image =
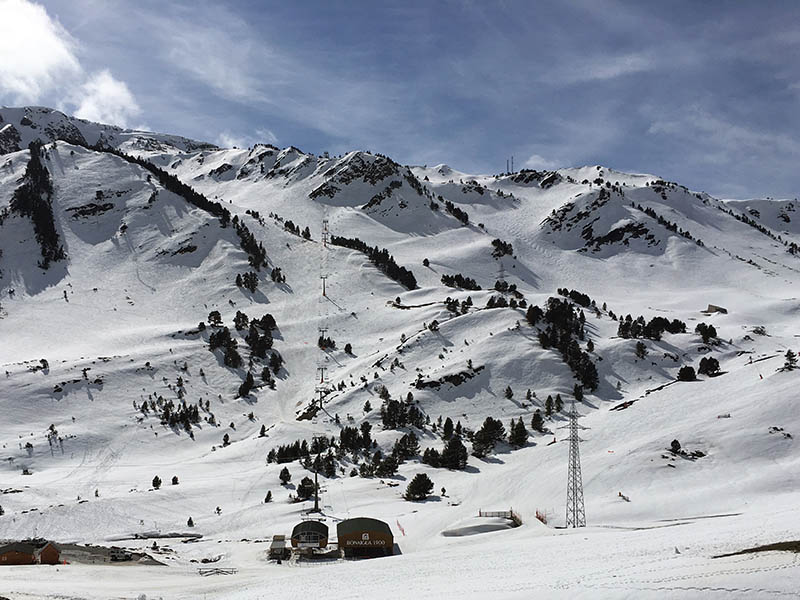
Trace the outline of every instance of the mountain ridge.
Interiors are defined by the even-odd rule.
[[[369,514],[405,528],[398,565],[421,565],[433,547],[463,555],[485,535],[490,548],[507,539],[520,546],[563,536],[533,519],[538,508],[560,525],[566,449],[558,442],[566,416],[546,405],[575,398],[590,432],[582,447],[589,522],[620,529],[693,514],[744,512],[733,531],[753,539],[781,531],[756,532],[752,520],[761,512],[775,516],[796,499],[798,457],[787,434],[800,430],[791,399],[797,371],[782,370],[785,352],[796,345],[800,262],[791,245],[800,239],[787,201],[723,201],[647,175],[624,175],[600,166],[470,177],[441,166],[409,168],[376,153],[350,152],[339,159],[261,144],[249,149],[182,148],[155,134],[156,146],[117,134],[110,149],[82,136],[84,143],[48,139],[39,157],[53,183],[52,216],[67,257],[41,270],[32,222],[9,207],[31,157],[25,148],[0,157],[0,340],[0,405],[9,419],[0,429],[5,480],[23,492],[2,496],[6,536],[99,542],[143,531],[142,521],[179,532],[191,515],[203,541],[176,547],[170,570],[188,568],[215,548],[254,582],[263,563],[257,546],[235,541],[290,530],[304,504],[287,502],[269,451],[320,435],[337,439],[333,472],[321,477],[325,509],[332,518]],[[521,449],[503,440],[486,456],[470,456],[463,472],[423,463],[424,450],[445,447],[440,417],[459,424],[468,450],[486,418],[523,420],[529,432]],[[526,517],[522,532],[456,537],[439,536],[483,508],[511,505]],[[404,502],[401,489],[420,471],[448,490],[421,504]],[[374,477],[402,438],[414,433],[420,452],[400,461],[396,473]],[[685,526],[710,537],[703,549],[732,548],[728,530]],[[680,370],[712,357],[720,371],[697,374],[698,381],[677,381]],[[414,273],[414,290],[386,275],[388,259]],[[373,447],[352,449],[341,441],[366,425]],[[621,533],[597,527],[586,531],[598,548],[609,538],[625,544]],[[706,457],[690,460],[667,450],[673,438]],[[312,471],[302,458],[287,463],[297,482]],[[153,474],[166,481],[175,472],[181,485],[150,490]],[[323,234],[363,242],[346,247],[323,243]],[[658,331],[656,316],[686,327]],[[588,360],[597,371],[596,390],[585,375]],[[537,409],[545,419],[542,432],[530,428]],[[252,247],[265,249],[263,260],[253,260]],[[620,502],[619,490],[636,500]],[[268,489],[276,501],[262,502]]]

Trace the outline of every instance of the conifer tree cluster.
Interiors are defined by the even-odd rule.
[[[471,297],[468,298],[460,302],[456,299],[448,297],[444,300],[445,307],[448,311],[457,315],[463,315],[467,313],[469,309],[473,304]]]
[[[463,225],[467,225],[469,221],[469,216],[467,212],[454,205],[451,201],[445,199],[444,203],[446,211],[452,215],[460,221]],[[440,202],[443,197],[439,196]]]
[[[340,432],[339,447],[343,450],[356,453],[361,451],[370,449],[372,445],[371,430],[371,426],[369,422],[363,421],[359,428],[348,426],[343,427]]]
[[[502,240],[498,238],[491,241],[493,247],[492,256],[495,258],[499,258],[505,255],[513,255],[513,248],[511,243]]]
[[[384,401],[380,410],[381,419],[384,429],[397,429],[409,426],[413,426],[419,429],[424,428],[425,422],[425,415],[412,403],[394,400],[390,398]]]
[[[620,317],[618,328],[618,336],[626,339],[637,338],[644,338],[659,341],[665,331],[671,334],[686,333],[686,324],[678,319],[669,320],[660,316],[653,317],[648,323],[641,315],[634,320],[630,314],[624,318]]]
[[[701,358],[698,370],[698,373],[710,376],[714,376],[720,372],[720,365],[717,359],[713,357],[704,357]]]
[[[412,290],[417,288],[417,282],[412,272],[404,267],[399,266],[386,249],[381,249],[377,246],[371,247],[364,242],[357,238],[350,238],[335,236],[335,235],[330,237],[332,244],[356,250],[366,254],[370,261],[380,270],[390,278],[405,286],[407,289]]]
[[[592,299],[586,294],[580,292],[576,290],[570,290],[566,288],[559,288],[557,291],[559,295],[567,297],[575,303],[587,309],[592,303]]]
[[[695,333],[698,333],[701,337],[704,344],[708,344],[711,339],[717,337],[717,332],[713,325],[708,325],[705,323],[699,323],[695,328]]]
[[[582,310],[578,315],[568,300],[552,297],[547,300],[547,309],[543,312],[540,308],[537,312],[532,305],[527,312],[527,320],[533,324],[543,318],[546,324],[545,329],[540,331],[538,335],[539,342],[545,349],[553,347],[559,350],[563,359],[571,369],[584,388],[594,391],[600,382],[596,367],[592,361],[590,355],[581,349],[574,335],[581,341],[585,336],[584,327],[585,317]]]
[[[468,453],[459,435],[454,435],[446,443],[441,453],[437,450],[432,448],[428,448],[423,452],[422,462],[433,467],[450,469],[455,470],[462,470],[466,468]]]
[[[66,255],[56,228],[52,207],[52,197],[53,189],[49,172],[41,160],[42,150],[42,143],[36,139],[29,144],[30,158],[20,187],[15,190],[10,202],[10,209],[21,216],[30,218],[33,223],[36,239],[40,246],[42,258],[39,263],[40,267],[47,270],[52,262],[65,259]]]
[[[237,274],[236,281],[236,285],[239,287],[243,287],[247,289],[252,293],[254,293],[258,286],[258,277],[256,272],[251,271],[243,274]]]
[[[482,426],[473,436],[472,441],[473,451],[473,455],[480,458],[484,457],[492,451],[497,443],[504,440],[506,436],[505,429],[502,422],[491,417],[487,417]]]
[[[453,275],[442,274],[441,283],[449,287],[455,287],[470,290],[481,290],[481,288],[474,279],[464,276],[460,273],[457,273]]]
[[[158,416],[162,425],[167,425],[172,428],[181,427],[189,434],[192,430],[192,425],[200,423],[200,411],[202,408],[202,404],[187,404],[185,400],[181,400],[177,407],[173,399],[165,399],[160,396],[155,400],[149,400],[145,399],[141,404],[139,409],[143,416],[147,416],[152,413]]]

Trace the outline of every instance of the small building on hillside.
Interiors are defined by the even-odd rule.
[[[307,520],[297,524],[293,529],[291,536],[291,544],[293,548],[323,548],[327,547],[328,541],[328,527],[324,522],[313,520]]]
[[[376,519],[364,517],[342,520],[337,526],[338,547],[344,551],[345,557],[363,557],[368,558],[393,555],[393,534],[388,524]]]
[[[0,565],[59,564],[60,552],[57,546],[51,542],[44,540],[29,540],[27,541],[11,543],[0,547]]]
[[[291,553],[288,547],[287,549],[285,535],[278,534],[273,536],[268,555],[269,559],[280,560],[288,558],[291,554]]]
[[[728,314],[728,310],[726,308],[716,305],[712,304],[708,304],[708,306],[705,312],[709,314],[717,312],[724,314]]]

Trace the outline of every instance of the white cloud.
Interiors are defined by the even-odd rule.
[[[624,76],[654,70],[658,61],[643,53],[630,53],[625,55],[611,56],[602,56],[592,59],[583,57],[578,61],[573,61],[568,64],[560,66],[557,74],[551,73],[547,75],[546,79],[554,83],[567,84],[609,80]]]
[[[138,116],[142,111],[125,83],[114,78],[110,71],[104,70],[95,73],[84,82],[77,91],[76,98],[77,109],[74,114],[78,117],[100,122],[113,124],[126,127],[130,119]]]
[[[0,96],[15,104],[36,102],[43,94],[68,84],[83,73],[75,52],[76,44],[69,34],[57,21],[51,19],[43,7],[25,0],[0,0]]]
[[[556,161],[550,160],[538,154],[532,154],[524,163],[522,167],[539,170],[554,170],[567,165],[557,163]]]
[[[254,135],[237,135],[227,131],[220,133],[216,140],[216,144],[223,148],[230,148],[234,147],[241,148],[246,148],[254,145],[258,143],[278,144],[278,137],[270,129],[256,129]]]
[[[9,104],[28,104],[49,101],[68,112],[71,108],[78,117],[127,127],[130,119],[138,116],[142,112],[125,82],[115,79],[108,69],[86,73],[77,56],[78,44],[59,22],[48,14],[44,7],[28,0],[0,0],[0,99]]]

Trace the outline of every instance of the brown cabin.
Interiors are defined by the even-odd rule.
[[[388,524],[380,520],[364,517],[342,520],[337,526],[338,547],[343,550],[346,557],[373,557],[390,556],[394,553],[393,544],[393,535]]]
[[[0,547],[0,565],[59,564],[60,552],[56,545],[51,542],[41,540],[37,541],[14,542]]]

